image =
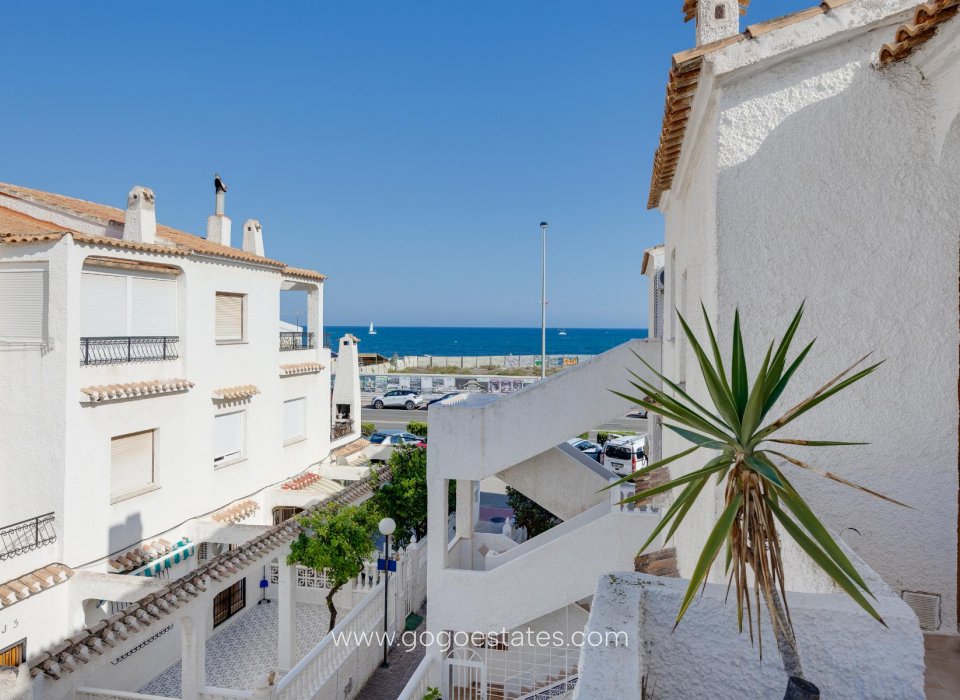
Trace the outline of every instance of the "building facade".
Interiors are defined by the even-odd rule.
[[[357,362],[341,364],[340,402],[356,407],[347,420],[333,420],[330,351],[323,341],[323,275],[264,257],[263,230],[256,220],[245,222],[241,245],[233,245],[221,189],[204,238],[158,225],[153,192],[140,186],[131,190],[124,210],[12,185],[0,185],[0,457],[5,485],[0,494],[0,665],[16,666],[80,630],[97,624],[140,596],[152,580],[171,581],[245,540],[241,531],[211,538],[216,527],[276,524],[341,488],[316,474],[290,487],[287,480],[313,472],[335,447],[356,438],[360,423]],[[308,310],[305,326],[278,332],[281,294],[300,294]],[[259,579],[249,578],[253,597]]]

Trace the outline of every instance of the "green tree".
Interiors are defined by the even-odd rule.
[[[816,448],[859,445],[863,443],[781,437],[781,429],[845,388],[871,374],[880,363],[853,372],[866,360],[865,356],[777,418],[766,420],[813,345],[812,340],[790,362],[787,355],[803,314],[802,304],[779,343],[772,342],[750,386],[738,312],[734,316],[732,350],[727,373],[706,309],[702,310],[709,343],[705,350],[681,315],[677,315],[697,361],[710,400],[700,404],[679,386],[639,358],[663,383],[662,388],[634,373],[633,387],[641,392],[640,398],[614,392],[664,419],[663,425],[693,445],[689,448],[631,474],[620,481],[632,480],[701,449],[711,454],[700,467],[624,500],[637,501],[682,487],[640,551],[644,551],[668,525],[663,542],[667,543],[702,492],[712,501],[714,493],[707,483],[723,484],[724,508],[706,540],[675,621],[681,620],[721,551],[725,552],[725,570],[736,599],[740,631],[745,610],[751,637],[760,630],[761,599],[767,609],[792,689],[806,686],[786,599],[786,583],[778,525],[864,610],[882,623],[882,619],[866,597],[872,595],[862,577],[786,475],[791,468],[803,469],[901,505],[905,505],[781,452],[797,446]]]
[[[506,489],[508,505],[513,509],[515,522],[518,527],[524,527],[527,531],[527,537],[532,538],[559,524],[561,520],[535,502],[508,485]]]
[[[398,446],[394,450],[389,460],[387,469],[381,473],[370,502],[380,516],[393,518],[397,526],[393,539],[395,547],[406,547],[410,542],[412,533],[420,540],[427,534],[427,453],[425,449],[408,446]],[[451,482],[448,495],[448,513],[455,509],[455,482]]]
[[[365,504],[338,506],[331,504],[310,515],[303,517],[300,521],[304,528],[291,545],[291,552],[287,558],[287,565],[299,564],[318,571],[326,571],[330,585],[326,600],[329,613],[329,631],[336,625],[337,611],[333,600],[336,593],[346,584],[361,572],[364,562],[374,550],[374,540],[378,524],[377,513]]]

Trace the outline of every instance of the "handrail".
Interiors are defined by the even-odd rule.
[[[276,686],[276,693],[280,694],[295,683],[299,675],[307,671],[313,662],[330,646],[335,646],[335,636],[337,628],[346,628],[359,617],[371,605],[380,606],[383,600],[382,591],[385,581],[381,580],[364,600],[350,611],[342,621],[329,633],[291,669],[289,673],[284,676]]]
[[[56,541],[56,533],[51,524],[55,518],[55,511],[4,526],[0,530],[0,561],[38,548]]]
[[[428,688],[428,677],[430,668],[436,663],[436,658],[431,656],[425,656],[417,667],[405,686],[398,695],[397,700],[421,700],[426,695]]]
[[[134,362],[171,360],[179,357],[177,347],[179,336],[98,336],[98,337],[80,337],[81,366],[113,364]]]

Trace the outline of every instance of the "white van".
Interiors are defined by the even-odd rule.
[[[604,446],[602,464],[612,471],[621,476],[625,476],[648,465],[647,455],[649,448],[648,436],[644,435],[628,436],[608,440]]]

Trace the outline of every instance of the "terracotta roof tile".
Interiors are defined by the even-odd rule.
[[[883,46],[880,51],[879,60],[881,67],[905,58],[935,35],[940,25],[957,15],[960,5],[960,0],[935,0],[932,2],[920,5],[915,11],[913,22],[904,24],[899,27],[896,33],[894,42]]]
[[[740,42],[754,39],[758,36],[821,15],[852,0],[826,0],[818,6],[749,26],[745,32],[674,54],[667,84],[665,107],[659,146],[655,154],[648,203],[648,210],[659,207],[662,194],[671,189],[677,166],[680,159],[692,102],[698,87],[703,58],[711,53]],[[696,0],[686,0],[684,7],[685,17],[690,7],[695,17]],[[960,0],[944,0],[956,4]],[[741,14],[746,4],[741,2]]]
[[[105,401],[186,391],[193,387],[194,383],[188,380],[179,378],[118,384],[102,385],[83,387],[80,391],[87,395],[89,402],[101,402]]]
[[[321,371],[325,368],[322,364],[313,362],[304,362],[306,363],[284,364],[279,366],[280,374],[284,376],[289,376],[303,374],[316,373]]]
[[[251,397],[260,393],[260,390],[254,385],[240,385],[238,386],[226,387],[213,390],[213,398],[220,401],[246,399]]]
[[[215,521],[221,523],[237,523],[253,515],[259,508],[259,504],[255,501],[249,499],[234,504],[215,513],[210,517]]]
[[[181,254],[209,255],[278,268],[286,274],[322,281],[326,278],[319,272],[291,267],[281,262],[247,252],[239,248],[217,244],[195,235],[166,226],[157,224],[157,238],[180,250]],[[0,194],[36,204],[61,210],[104,225],[114,225],[122,227],[125,217],[125,210],[62,195],[0,182]],[[137,244],[108,237],[82,236],[76,232],[26,216],[27,221],[17,220],[0,212],[0,241],[8,243],[31,242],[20,238],[25,235],[49,235],[67,232],[74,234],[74,239],[87,243],[94,243],[161,252],[166,252],[170,246],[143,244]],[[6,228],[11,229],[7,235]]]
[[[75,574],[73,570],[59,563],[52,563],[47,566],[1,584],[0,585],[0,609],[10,606],[28,597],[39,593],[67,580]]]

